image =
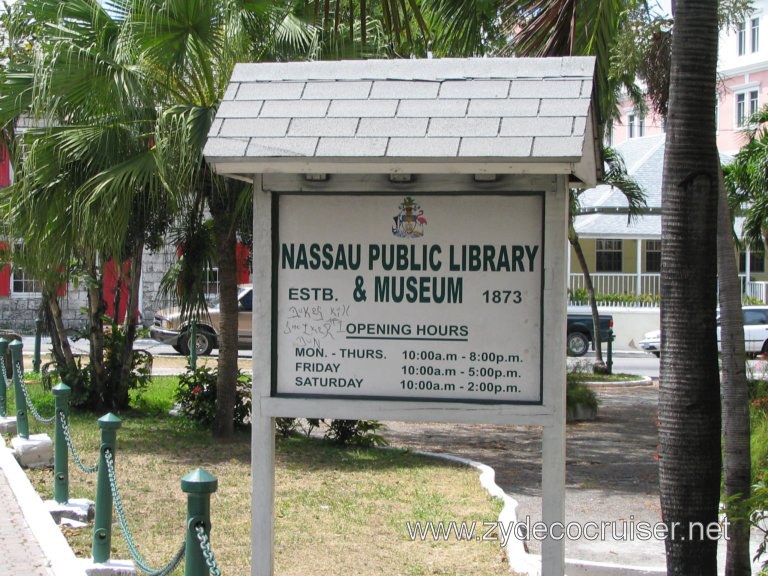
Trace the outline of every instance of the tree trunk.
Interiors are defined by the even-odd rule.
[[[702,535],[697,527],[705,527],[717,522],[720,490],[720,398],[715,318],[716,298],[716,244],[719,161],[716,145],[714,118],[718,37],[717,0],[678,0],[674,22],[669,110],[662,194],[663,199],[661,296],[662,345],[659,396],[659,472],[662,518],[668,529],[666,541],[667,574],[678,576],[715,576],[717,572],[717,541]]]
[[[62,316],[62,312],[56,294],[47,289],[45,295],[43,296],[44,304],[47,308],[51,326],[50,331],[52,343],[53,354],[56,362],[60,365],[66,367],[66,372],[74,372],[76,367],[64,326]]]
[[[583,274],[590,304],[593,323],[593,341],[595,349],[595,365],[603,369],[605,365],[602,357],[601,340],[600,322],[594,289],[587,262],[585,257],[577,234],[572,220],[569,222],[568,237],[569,243],[572,245]]]
[[[721,171],[719,181],[719,190],[717,246],[721,340],[721,359],[724,474],[725,493],[727,498],[749,498],[751,489],[750,424],[743,322],[741,303],[741,289],[738,273],[731,215],[728,206],[726,192]],[[752,572],[749,546],[750,534],[750,524],[729,515],[730,524],[726,558],[726,576],[749,576]]]
[[[123,321],[125,336],[121,358],[119,389],[127,394],[129,389],[128,383],[131,376],[133,365],[133,346],[136,335],[137,321],[135,312],[138,306],[138,298],[140,286],[141,272],[143,257],[143,242],[137,242],[132,254],[128,280],[128,299],[126,309],[126,315]]]
[[[230,186],[225,184],[220,191],[213,193],[209,200],[209,206],[213,221],[216,242],[220,288],[220,332],[218,340],[219,348],[216,409],[213,426],[213,435],[218,438],[231,438],[234,433],[234,410],[236,398],[238,347],[238,320],[236,242],[236,227],[235,194],[231,192]]]
[[[93,404],[93,409],[100,410],[106,408],[106,372],[104,364],[104,341],[103,318],[105,308],[102,295],[103,279],[95,263],[91,265],[90,277],[87,281],[88,303],[88,331],[90,347],[89,356],[90,363],[91,391],[92,396],[89,400],[89,404]]]

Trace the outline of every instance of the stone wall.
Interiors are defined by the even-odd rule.
[[[140,306],[145,326],[149,326],[152,322],[155,310],[166,304],[157,298],[161,278],[176,259],[175,250],[167,249],[154,255],[146,251],[143,259],[142,292]],[[33,334],[41,300],[35,296],[12,296],[0,298],[0,328],[14,330],[23,334]],[[87,294],[81,283],[70,283],[61,301],[64,324],[69,329],[81,329],[85,327],[85,316],[82,310],[87,307]]]

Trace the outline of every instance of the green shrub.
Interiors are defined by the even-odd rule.
[[[83,365],[80,357],[76,358],[74,370],[62,365],[55,364],[52,371],[44,370],[42,377],[43,386],[48,389],[60,381],[71,387],[70,406],[86,410],[105,408],[109,410],[119,411],[129,407],[131,392],[141,392],[150,384],[153,358],[150,353],[143,351],[133,351],[131,369],[125,382],[121,382],[121,375],[127,336],[123,327],[114,322],[107,316],[103,318],[110,323],[104,334],[103,368],[105,373],[102,389],[97,390],[92,377],[93,370],[90,363]]]
[[[368,447],[372,446],[387,445],[388,443],[384,438],[377,433],[383,425],[379,422],[374,420],[353,420],[337,419],[331,421],[325,434],[325,438],[342,445],[352,445]]]
[[[592,389],[582,384],[572,381],[568,381],[566,385],[566,408],[572,408],[578,404],[579,405],[586,406],[593,409],[597,409],[599,402],[597,396]]]
[[[175,396],[181,414],[190,420],[205,426],[209,426],[214,422],[217,391],[217,381],[218,373],[217,369],[203,366],[195,369],[188,368],[186,372],[180,376]],[[246,427],[250,426],[251,404],[251,377],[238,369],[236,388],[236,399],[234,413],[234,423],[236,427]]]

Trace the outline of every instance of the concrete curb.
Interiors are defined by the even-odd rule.
[[[33,534],[50,564],[53,576],[87,576],[60,529],[55,523],[44,504],[15,458],[12,451],[3,444],[0,448],[0,467],[3,471],[25,519]]]
[[[580,382],[585,386],[597,388],[608,387],[621,387],[644,386],[653,385],[653,378],[646,376],[645,377],[641,377],[635,380],[609,382],[591,381]]]

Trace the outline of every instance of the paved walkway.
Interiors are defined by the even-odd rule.
[[[0,438],[0,576],[80,576],[84,574],[64,536],[45,508],[43,503],[17,462],[11,451]]]

